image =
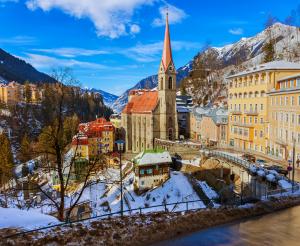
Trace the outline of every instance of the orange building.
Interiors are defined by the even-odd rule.
[[[104,153],[113,152],[114,148],[115,134],[115,128],[112,123],[103,118],[99,118],[94,121],[86,123],[81,123],[79,126],[79,132],[81,132],[87,136],[88,140],[89,152],[89,156],[92,157],[97,155],[101,153]]]

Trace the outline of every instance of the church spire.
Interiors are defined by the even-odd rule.
[[[168,11],[167,9],[166,18],[166,22],[165,33],[164,44],[162,58],[162,62],[165,70],[165,72],[171,62],[173,61],[172,56],[171,44],[170,37],[169,29],[168,16]]]

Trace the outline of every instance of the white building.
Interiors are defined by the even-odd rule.
[[[170,175],[170,165],[172,162],[171,156],[170,156],[169,152],[162,150],[147,150],[149,151],[144,151],[135,157],[133,161],[135,165],[135,177],[134,184],[135,190],[139,191],[148,190],[159,186],[167,180],[169,179]]]

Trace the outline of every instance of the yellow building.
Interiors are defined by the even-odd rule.
[[[268,100],[267,93],[276,87],[276,82],[284,77],[299,73],[300,71],[300,64],[283,61],[274,61],[253,67],[242,72],[232,75],[228,77],[229,81],[228,95],[229,95],[228,103],[229,111],[229,144],[236,149],[247,151],[254,151],[264,153],[268,152],[269,127],[268,116]]]
[[[27,103],[40,103],[43,95],[43,91],[34,84],[31,84],[23,85],[13,81],[7,84],[0,84],[0,101],[6,104]],[[26,99],[27,94],[30,98]],[[28,89],[28,92],[25,91]]]
[[[86,135],[82,134],[78,134],[74,136],[72,142],[72,148],[75,154],[77,160],[78,159],[82,159],[89,160],[89,149],[88,138]]]
[[[292,158],[293,141],[295,140],[296,154],[296,160],[300,158],[300,74],[290,76],[279,79],[276,84],[275,88],[268,93],[269,121],[270,136],[269,137],[269,146],[268,153],[273,156],[283,159],[287,160]]]

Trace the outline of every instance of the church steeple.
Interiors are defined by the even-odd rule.
[[[165,33],[164,44],[162,57],[162,61],[165,71],[173,60],[172,57],[172,53],[170,37],[169,27],[168,18],[168,11],[166,14],[166,22]]]
[[[160,126],[159,131],[159,138],[164,139],[173,140],[178,138],[178,125],[177,121],[176,100],[176,71],[173,60],[172,55],[170,35],[169,29],[168,16],[167,12],[166,18],[166,22],[164,42],[162,57],[158,73],[158,81],[159,111],[159,122]]]

